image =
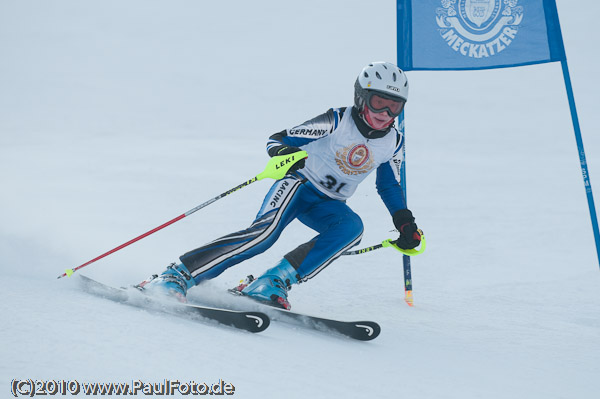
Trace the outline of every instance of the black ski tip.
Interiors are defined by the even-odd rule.
[[[355,329],[351,336],[352,338],[363,341],[369,341],[374,339],[378,337],[381,331],[381,327],[378,323],[370,321],[360,321],[358,322],[353,322]]]
[[[270,323],[270,319],[265,313],[257,312],[244,312],[245,317],[248,319],[247,330],[253,333],[261,332],[265,330],[269,327]]]

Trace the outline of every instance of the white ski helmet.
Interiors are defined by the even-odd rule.
[[[408,81],[405,73],[394,64],[386,62],[373,62],[364,68],[356,79],[355,86],[355,106],[360,113],[364,110],[365,105],[374,112],[380,112],[387,111],[390,116],[396,117],[401,113],[408,96]],[[371,100],[374,93],[386,99],[397,101],[399,105],[381,108],[373,107]]]

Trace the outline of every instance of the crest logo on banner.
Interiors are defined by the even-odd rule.
[[[442,7],[436,9],[436,20],[441,36],[451,49],[467,57],[476,58],[492,57],[509,47],[517,35],[519,26],[523,18],[523,6],[517,6],[518,0],[441,0]]]

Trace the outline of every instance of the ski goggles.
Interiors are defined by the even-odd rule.
[[[379,113],[386,111],[391,117],[395,117],[399,116],[403,109],[405,104],[405,100],[400,100],[396,97],[397,98],[392,98],[384,95],[380,93],[371,93],[367,100],[367,106],[372,112]]]

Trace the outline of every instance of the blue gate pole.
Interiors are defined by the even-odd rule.
[[[563,59],[561,62],[571,115],[578,150],[582,174],[587,197],[588,205],[591,219],[599,265],[600,268],[600,234],[597,217],[590,180],[584,148],[581,133],[573,92],[568,66],[566,59]]]
[[[405,301],[410,307],[414,306],[414,303],[412,289],[412,277],[410,256],[403,255],[403,270],[405,294]],[[401,165],[400,174],[401,186],[404,197],[405,203],[407,206],[406,175],[406,140],[404,120],[404,110],[399,117],[400,128],[403,135],[404,144],[402,149],[403,153],[403,161]]]

